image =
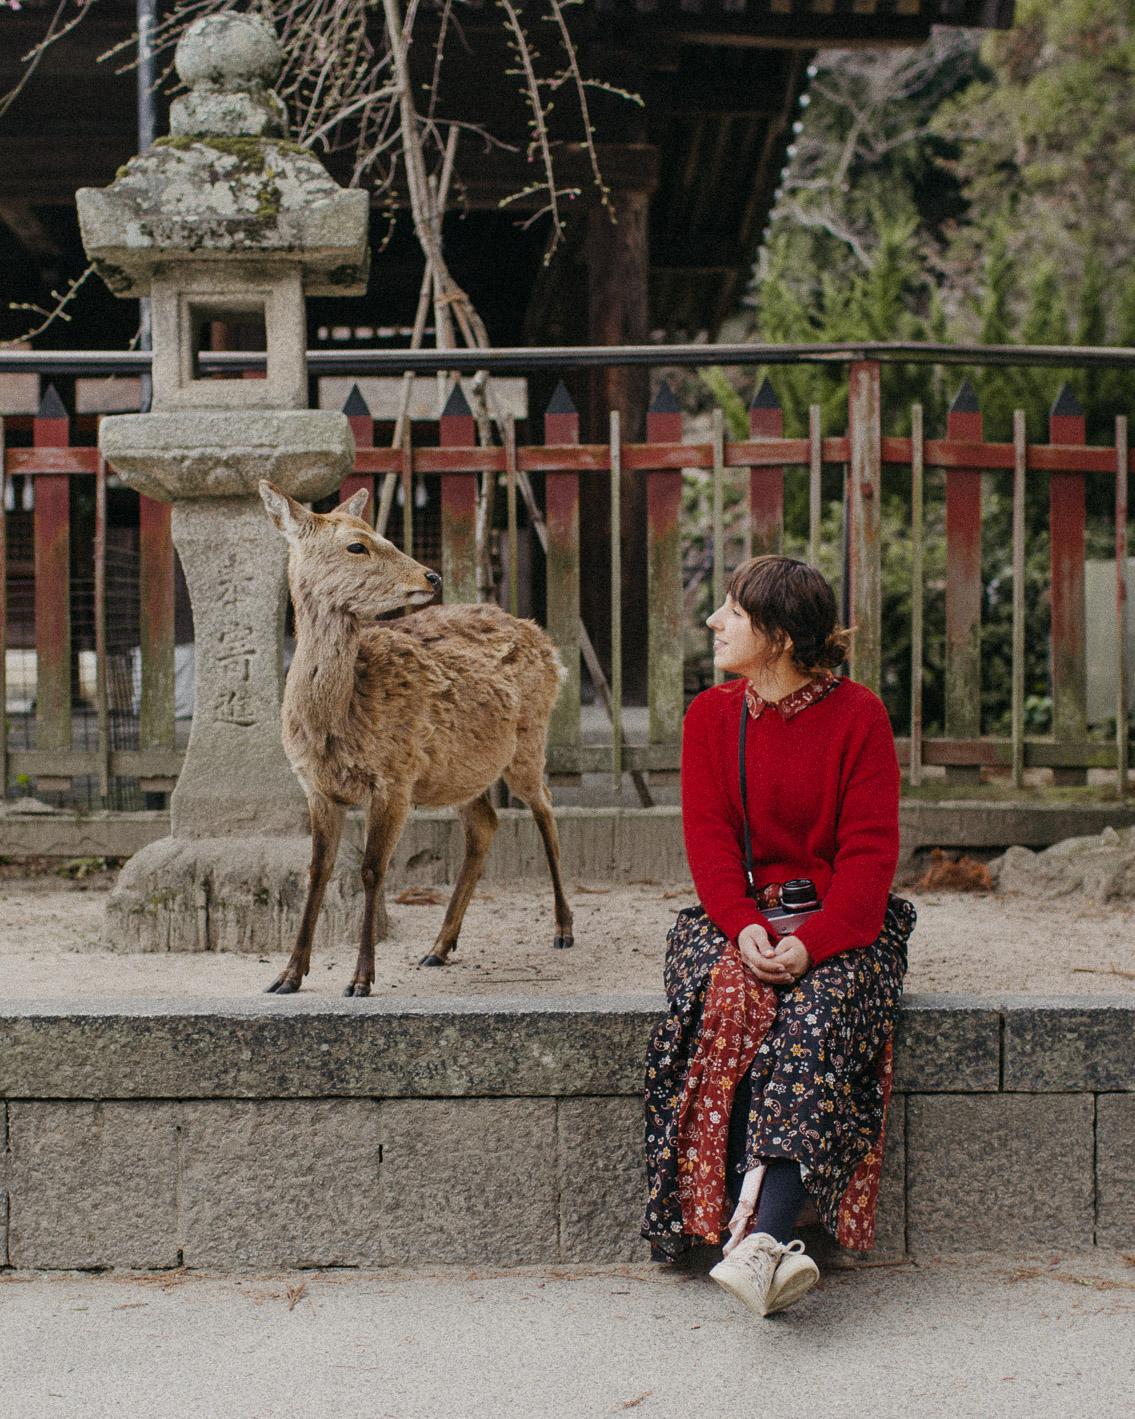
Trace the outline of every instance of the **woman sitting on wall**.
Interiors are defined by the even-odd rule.
[[[657,1260],[672,1260],[696,1238],[724,1245],[724,1258],[709,1274],[758,1315],[785,1308],[812,1287],[819,1272],[792,1233],[808,1198],[828,1232],[848,1248],[872,1248],[885,1112],[890,1089],[891,1043],[914,916],[911,905],[888,894],[897,862],[899,774],[892,732],[884,707],[871,690],[831,672],[845,657],[850,634],[838,626],[834,593],[817,570],[791,558],[768,556],[749,560],[733,573],[725,603],[711,615],[715,667],[740,677],[699,694],[684,719],[681,802],[686,850],[700,905],[681,912],[668,937],[665,977],[670,1013],[652,1037],[647,1059],[647,1152],[651,1191],[643,1229]]]

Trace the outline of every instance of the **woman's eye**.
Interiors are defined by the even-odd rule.
[[[359,543],[349,544],[346,551],[356,554],[365,554],[367,550],[364,544]]]

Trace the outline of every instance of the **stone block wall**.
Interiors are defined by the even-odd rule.
[[[224,1269],[436,1263],[495,1264],[625,1261],[647,1256],[637,1231],[643,1205],[641,1063],[646,1038],[665,1005],[660,997],[412,1002],[306,1000],[302,997],[248,1002],[136,1002],[16,1007],[0,1013],[0,1264],[29,1268],[193,1266]],[[1072,1246],[1135,1247],[1135,1002],[910,998],[901,1017],[880,1200],[877,1256]]]

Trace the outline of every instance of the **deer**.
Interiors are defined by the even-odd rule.
[[[563,888],[558,833],[544,774],[547,725],[565,673],[553,642],[535,622],[514,618],[493,604],[430,605],[441,586],[440,576],[393,545],[362,519],[369,493],[363,488],[328,514],[311,512],[265,479],[258,486],[269,517],[288,542],[288,578],[295,618],[295,650],[286,681],[281,710],[283,748],[308,800],[312,839],[309,887],[294,949],[285,968],[266,993],[294,994],[309,970],[315,927],[341,839],[348,807],[361,806],[365,813],[365,841],[361,869],[364,898],[360,950],[345,996],[369,996],[373,982],[376,911],[388,866],[412,807],[455,807],[464,832],[464,856],[440,931],[421,966],[443,967],[456,944],[498,822],[488,791],[500,779],[532,812],[545,848],[554,895],[554,949],[573,946],[573,917]],[[400,619],[378,622],[374,618],[406,608],[420,608]]]

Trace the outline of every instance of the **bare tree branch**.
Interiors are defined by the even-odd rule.
[[[44,317],[39,325],[19,336],[0,342],[0,347],[16,345],[31,339],[40,334],[57,320],[69,321],[73,318],[67,311],[67,307],[73,300],[94,271],[93,263],[78,277],[70,281],[65,292],[61,293],[53,289],[50,296],[57,302],[53,308],[46,309],[34,303],[26,302],[9,302],[9,309],[16,311],[25,311]]]

